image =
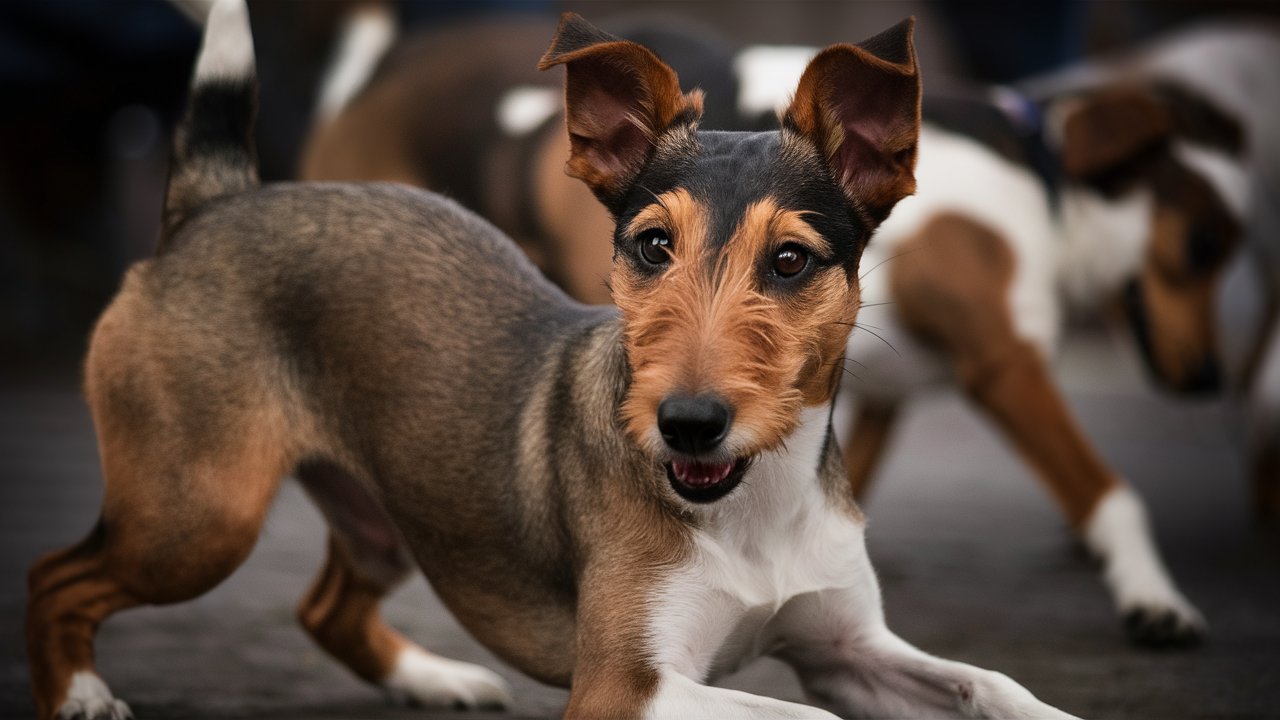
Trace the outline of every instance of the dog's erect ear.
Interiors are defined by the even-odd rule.
[[[1068,178],[1075,180],[1089,179],[1114,168],[1168,139],[1174,132],[1174,119],[1167,105],[1148,89],[1136,86],[1126,86],[1106,89],[1086,96],[1067,99],[1061,128],[1062,144],[1060,151],[1063,171]]]
[[[1174,134],[1197,144],[1217,149],[1239,159],[1245,159],[1247,148],[1246,131],[1239,118],[1210,100],[1203,95],[1173,81],[1157,81],[1152,84],[1152,89],[1168,109],[1173,119]]]
[[[650,155],[660,135],[677,123],[696,123],[702,108],[700,91],[682,94],[676,73],[647,48],[602,32],[574,13],[565,13],[550,47],[539,63],[539,70],[562,64],[566,65],[566,122],[571,141],[571,156],[567,166],[568,174],[584,181],[607,207],[613,210]]]
[[[806,136],[825,155],[834,178],[851,201],[877,222],[885,218],[896,202],[915,191],[914,171],[919,131],[921,86],[912,39],[914,18],[910,18],[858,45],[845,44],[828,47],[812,59],[802,76],[793,99],[783,118],[784,127]]]

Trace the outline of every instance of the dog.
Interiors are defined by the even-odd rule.
[[[977,406],[992,418],[1037,471],[1086,545],[1102,560],[1103,576],[1132,642],[1158,646],[1194,645],[1207,630],[1203,617],[1178,589],[1159,556],[1142,500],[1099,456],[1072,416],[1046,365],[1059,345],[1067,312],[1099,315],[1119,296],[1155,379],[1179,392],[1208,392],[1222,384],[1213,315],[1216,286],[1244,228],[1259,224],[1246,216],[1250,181],[1242,171],[1249,142],[1266,123],[1245,122],[1244,109],[1173,72],[1124,73],[1112,70],[1090,73],[1091,82],[1041,81],[1039,91],[953,86],[926,95],[921,190],[892,213],[866,255],[866,332],[853,334],[847,353],[852,375],[842,394],[858,398],[854,431],[843,446],[850,486],[860,498],[886,446],[899,406],[926,386],[957,381]],[[592,240],[608,231],[609,217],[555,168],[569,150],[563,135],[546,129],[554,106],[502,63],[493,64],[476,112],[488,118],[487,147],[518,146],[524,161],[485,178],[483,190],[459,196],[509,231],[536,238],[522,243],[548,275],[582,301],[608,303],[606,251]],[[421,79],[433,53],[425,43],[391,54],[334,121],[319,123],[305,154],[308,179],[394,178],[383,158],[425,169],[409,181],[448,190],[458,182],[450,168],[475,165],[421,147],[465,147],[478,122],[454,135],[401,141],[367,137],[352,120],[371,126],[381,118],[430,116],[432,89]],[[739,78],[738,124],[749,126],[786,109],[789,92],[817,50],[810,48],[752,47],[733,60]],[[535,109],[532,122],[501,124],[505,108],[518,102]],[[1257,55],[1256,41],[1223,66],[1242,76],[1239,59]],[[370,142],[389,143],[396,149],[369,155],[359,151]],[[510,184],[511,175],[533,181]]]
[[[1212,103],[1242,127],[1244,142],[1241,162],[1220,163],[1217,173],[1242,188],[1235,193],[1248,198],[1244,208],[1246,257],[1253,274],[1236,276],[1241,280],[1254,280],[1261,298],[1257,320],[1243,329],[1243,335],[1253,340],[1237,351],[1243,358],[1234,386],[1245,407],[1248,463],[1255,490],[1255,508],[1261,520],[1272,519],[1280,510],[1280,201],[1280,131],[1272,120],[1280,110],[1280,83],[1275,82],[1275,69],[1280,62],[1280,29],[1272,22],[1219,21],[1185,29],[1128,55],[1086,64],[1027,83],[1027,93],[1044,97],[1096,87],[1105,76],[1138,79],[1162,78],[1174,80]],[[1243,170],[1244,178],[1228,179]]]
[[[1257,226],[1251,203],[1258,175],[1250,170],[1262,136],[1245,103],[1232,103],[1167,62],[1170,55],[1184,55],[1194,34],[1171,39],[1085,81],[1056,78],[1031,81],[1020,90],[998,89],[940,99],[936,121],[922,131],[918,194],[894,210],[865,261],[885,262],[884,273],[870,273],[862,286],[868,302],[890,301],[862,315],[894,349],[873,338],[853,336],[848,355],[858,360],[860,406],[845,457],[851,485],[863,493],[901,403],[919,388],[942,382],[955,383],[1003,431],[1048,487],[1087,547],[1102,560],[1104,579],[1132,640],[1144,645],[1194,645],[1207,630],[1201,615],[1177,588],[1159,557],[1143,504],[1126,482],[1100,459],[1074,421],[1054,384],[1046,361],[1057,351],[1066,315],[1097,316],[1117,307],[1128,320],[1150,375],[1160,385],[1183,394],[1215,393],[1226,386],[1215,315],[1220,284],[1247,231]],[[1269,43],[1273,57],[1280,46],[1274,33],[1232,30],[1228,42],[1253,48]],[[1214,57],[1219,75],[1255,76],[1245,55]],[[1203,52],[1194,63],[1213,65]]]
[[[700,96],[681,92],[676,74],[649,51],[566,14],[540,66],[566,66],[568,166],[616,216],[615,309],[578,305],[541,276],[506,236],[450,200],[397,184],[257,184],[250,145],[253,59],[247,11],[239,0],[222,0],[209,17],[186,118],[178,129],[158,255],[133,267],[94,331],[85,368],[85,388],[99,440],[106,490],[100,521],[83,543],[41,559],[29,572],[28,649],[39,718],[129,716],[93,669],[93,634],[103,619],[129,606],[185,601],[212,588],[248,555],[280,478],[294,472],[330,523],[328,563],[298,609],[301,622],[321,646],[363,679],[426,704],[504,704],[507,689],[489,670],[434,656],[386,627],[377,612],[380,598],[417,563],[461,624],[496,654],[536,679],[571,687],[566,715],[577,717],[833,717],[823,710],[702,684],[761,653],[791,662],[814,704],[852,716],[1066,717],[1002,674],[928,656],[888,631],[864,542],[862,517],[848,494],[830,424],[841,356],[859,303],[858,258],[873,229],[913,187],[920,90],[909,20],[859,45],[835,45],[814,57],[780,132],[718,133],[697,129]]]

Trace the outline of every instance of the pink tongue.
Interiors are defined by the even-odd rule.
[[[674,460],[672,464],[673,473],[678,480],[690,486],[702,487],[715,485],[726,478],[733,468],[733,462],[721,463],[707,463],[692,461]]]

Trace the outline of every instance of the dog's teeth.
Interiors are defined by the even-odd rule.
[[[700,486],[713,485],[722,481],[729,475],[733,467],[733,463],[703,463],[692,461],[673,461],[672,466],[675,475],[680,481],[693,486]]]

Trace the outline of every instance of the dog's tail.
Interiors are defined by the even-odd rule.
[[[202,47],[197,60],[185,113],[175,132],[171,165],[158,252],[163,252],[179,226],[207,202],[217,197],[234,194],[256,187],[259,183],[253,137],[257,98],[253,44],[245,0],[217,0],[207,16]]]
[[[314,120],[316,126],[324,124],[336,117],[365,87],[380,62],[397,39],[398,29],[395,9],[387,0],[365,0],[353,6],[343,20],[332,58],[327,68],[322,82]]]

